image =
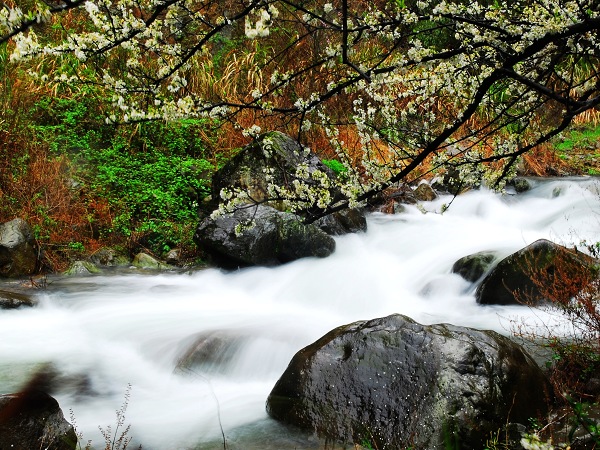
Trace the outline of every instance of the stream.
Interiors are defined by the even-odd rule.
[[[33,292],[40,304],[34,308],[0,311],[0,393],[14,392],[38,369],[53,372],[52,394],[59,402],[68,420],[71,410],[79,432],[97,448],[104,448],[104,439],[98,427],[116,426],[116,412],[128,398],[123,428],[130,424],[131,450],[141,443],[146,450],[183,449],[223,449],[223,435],[229,450],[306,449],[324,447],[314,437],[285,428],[268,418],[265,411],[265,399],[295,353],[335,327],[355,321],[402,313],[424,324],[444,322],[510,334],[511,320],[544,320],[543,314],[521,306],[480,306],[474,301],[474,286],[450,271],[455,260],[482,250],[496,250],[502,258],[542,237],[567,246],[600,241],[600,189],[595,178],[533,180],[534,188],[523,194],[499,194],[484,190],[468,192],[454,199],[446,196],[396,215],[370,214],[366,233],[336,237],[336,253],[325,259],[304,259],[276,268],[250,268],[229,272],[211,268],[191,273],[116,274],[53,278],[46,289]],[[196,342],[209,342],[192,362],[185,355]],[[442,215],[443,205],[453,201]]]

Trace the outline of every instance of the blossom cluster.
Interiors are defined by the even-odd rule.
[[[324,134],[337,158],[347,169],[343,178],[334,181],[350,207],[364,200],[366,193],[382,189],[398,181],[415,181],[426,171],[456,168],[465,180],[475,183],[478,179],[497,187],[514,172],[511,165],[519,155],[548,138],[554,125],[539,119],[550,103],[557,114],[569,117],[598,105],[600,44],[598,0],[541,0],[537,3],[440,1],[420,0],[408,7],[402,2],[389,2],[383,7],[350,4],[345,17],[338,2],[315,4],[261,0],[226,5],[213,0],[87,0],[78,11],[85,26],[69,28],[63,40],[50,43],[33,24],[49,21],[53,11],[41,1],[27,14],[16,7],[0,9],[0,35],[7,36],[19,29],[10,46],[12,61],[35,57],[62,58],[69,54],[78,59],[80,69],[41,75],[39,79],[58,83],[89,81],[105,85],[113,107],[106,120],[112,123],[204,117],[214,120],[236,120],[235,113],[250,108],[259,122],[236,124],[246,138],[257,138],[274,115],[287,117],[282,122],[297,130],[299,137]],[[334,200],[329,196],[331,179],[317,171],[309,174],[301,165],[291,186],[270,186],[270,194],[284,202],[328,208]],[[223,55],[218,45],[228,39],[240,48],[231,51],[231,67],[245,58],[244,72],[214,66]],[[231,79],[232,95],[210,88],[220,73]],[[340,134],[340,125],[351,127],[355,142],[352,148]],[[229,204],[236,198],[244,200],[244,192],[225,193]],[[190,80],[190,74],[213,74],[213,78]],[[94,80],[86,80],[90,67],[95,67]],[[123,64],[105,64],[112,56]],[[267,50],[259,40],[269,36]]]

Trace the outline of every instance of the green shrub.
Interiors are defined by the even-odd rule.
[[[323,164],[324,164],[328,167],[338,176],[345,173],[349,169],[345,166],[339,161],[335,159],[330,159],[332,160],[322,160]]]
[[[125,237],[130,246],[140,246],[158,254],[180,245],[193,246],[191,237],[196,224],[199,203],[209,192],[211,175],[215,168],[206,158],[213,158],[211,143],[207,136],[208,125],[206,121],[191,119],[167,123],[162,121],[122,125],[106,124],[102,109],[102,96],[90,86],[83,92],[68,98],[40,98],[31,114],[36,139],[47,144],[53,154],[67,155],[73,164],[71,176],[78,187],[81,195],[89,200],[104,199],[110,208],[111,223],[99,230],[101,238],[117,232],[117,241]]]
[[[196,223],[199,202],[209,193],[209,181],[213,168],[212,164],[204,159],[181,155],[170,155],[155,148],[133,152],[124,139],[115,140],[112,147],[96,151],[89,148],[79,153],[78,158],[84,165],[80,173],[82,185],[98,196],[106,199],[115,213],[112,230],[128,237],[144,238],[144,244],[152,251],[160,254],[181,243],[181,241],[192,242],[180,233],[185,231],[190,234],[190,225]]]

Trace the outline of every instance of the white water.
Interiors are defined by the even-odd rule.
[[[455,260],[481,250],[498,250],[504,256],[542,237],[566,245],[600,241],[600,197],[594,179],[543,182],[527,194],[503,196],[480,190],[457,197],[446,213],[424,213],[411,206],[404,214],[370,216],[368,233],[338,237],[336,253],[327,259],[306,259],[277,268],[253,268],[230,273],[210,269],[191,274],[131,275],[61,279],[40,294],[40,304],[37,308],[0,311],[0,392],[12,392],[39,364],[49,362],[60,375],[54,395],[66,413],[72,408],[80,432],[100,449],[105,444],[96,427],[113,424],[129,382],[132,387],[125,423],[131,425],[130,435],[146,449],[222,449],[221,426],[230,448],[251,449],[317,448],[312,439],[294,434],[267,418],[264,405],[269,392],[295,352],[341,324],[398,313],[405,314],[422,323],[446,322],[508,333],[508,319],[533,314],[524,307],[478,306],[473,298],[473,286],[449,272]],[[209,365],[188,371],[174,370],[178,360],[197,336],[218,332],[233,336],[234,343],[221,366]],[[439,211],[448,197],[424,205],[428,211]],[[86,380],[86,388],[78,387],[77,380]]]

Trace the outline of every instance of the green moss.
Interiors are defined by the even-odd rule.
[[[595,148],[600,138],[600,126],[592,126],[579,130],[573,130],[563,135],[563,140],[555,144],[554,146],[559,152],[563,153],[578,148],[588,148],[590,147]]]

